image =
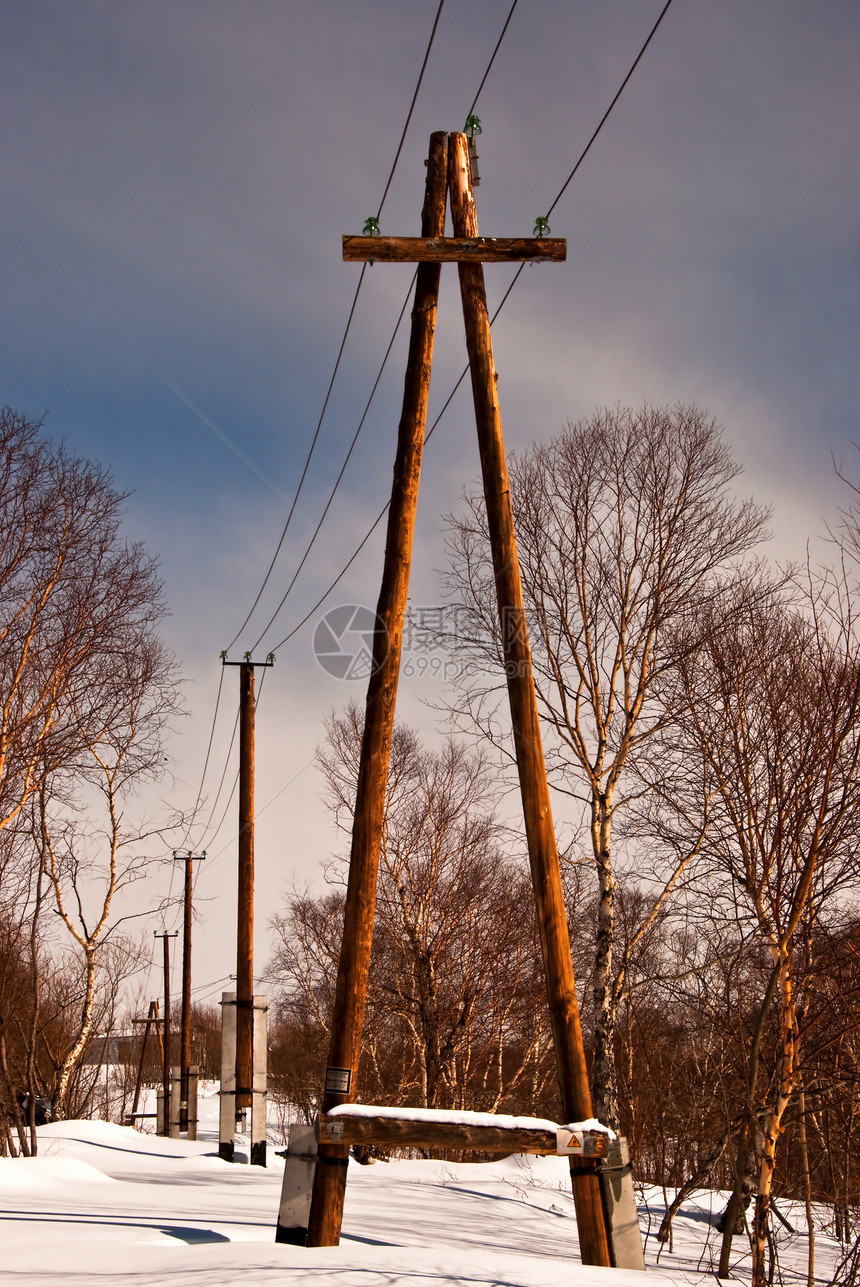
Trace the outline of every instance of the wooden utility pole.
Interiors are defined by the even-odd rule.
[[[237,907],[237,1069],[236,1109],[250,1107],[252,1103],[253,1059],[253,1013],[254,843],[254,741],[255,719],[254,668],[250,661],[240,664],[239,775],[238,896]]]
[[[188,1130],[189,1069],[191,1060],[191,942],[192,920],[192,861],[205,859],[205,851],[198,855],[189,851],[184,855],[173,852],[173,859],[185,863],[184,882],[184,918],[182,1000],[180,1034],[180,1105],[179,1122],[180,1130]]]
[[[359,1059],[375,909],[378,866],[403,631],[407,602],[419,479],[425,431],[440,274],[439,263],[423,262],[418,269],[384,559],[382,584],[378,603],[357,788],[344,924],[322,1111],[352,1099]],[[348,1159],[348,1147],[320,1144],[308,1229],[308,1246],[336,1246],[340,1235]],[[447,134],[439,132],[431,135],[422,221],[422,236],[436,238],[444,236],[447,174]]]
[[[574,977],[555,833],[544,760],[505,455],[482,263],[460,261],[458,265],[484,491],[519,780],[564,1118],[570,1122],[590,1119],[593,1112]],[[583,1264],[611,1265],[599,1181],[594,1165],[573,1158],[570,1165]],[[469,168],[468,141],[464,134],[453,134],[449,142],[449,185],[454,232],[457,237],[477,238],[478,224]]]
[[[163,939],[164,1010],[163,1023],[163,1048],[162,1052],[163,1060],[162,1076],[163,1086],[163,1132],[165,1136],[169,1135],[170,1046],[170,984],[169,939],[178,937],[178,932],[169,933],[165,932],[160,933],[155,932],[154,937]]]
[[[150,1027],[155,1025],[161,1046],[163,1063],[164,1044],[159,1030],[160,1020],[158,1014],[158,1002],[154,1000],[150,1002],[147,1019],[133,1019],[131,1023],[144,1025],[141,1048],[131,1111],[125,1124],[133,1124],[138,1110],[144,1064],[149,1037]]]
[[[239,813],[237,923],[236,1014],[236,1076],[235,1107],[237,1111],[253,1106],[254,1061],[253,1048],[254,1012],[253,941],[254,927],[254,832],[255,667],[272,667],[274,659],[271,653],[264,663],[253,663],[248,653],[242,662],[234,663],[222,658],[224,665],[239,665]]]
[[[571,1121],[589,1119],[592,1111],[532,672],[498,401],[482,263],[565,259],[566,245],[561,240],[479,238],[465,134],[432,136],[421,238],[344,237],[344,259],[355,261],[419,262],[413,329],[392,496],[372,674],[369,688],[355,812],[348,892],[323,1111],[352,1098],[358,1060],[374,914],[376,880],[414,520],[424,420],[407,419],[406,408],[426,407],[432,349],[432,327],[422,349],[418,339],[419,291],[428,282],[425,310],[434,316],[440,263],[458,262],[480,452],[518,768],[564,1115]],[[321,1142],[308,1234],[308,1245],[331,1245],[339,1240],[348,1148]],[[611,1260],[599,1184],[593,1163],[578,1157],[570,1163],[583,1262],[609,1267]],[[444,238],[445,195],[436,168],[445,152],[455,236]],[[437,213],[432,227],[426,217],[431,209]],[[409,459],[411,473],[400,462]]]

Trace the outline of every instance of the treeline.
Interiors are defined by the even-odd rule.
[[[121,894],[165,854],[159,830],[134,817],[136,791],[165,774],[164,733],[178,709],[176,665],[157,633],[166,611],[156,565],[141,544],[128,541],[122,532],[124,500],[105,469],[43,436],[40,423],[7,408],[0,410],[0,1148],[7,1153],[36,1151],[36,1114],[46,1111],[61,1117],[92,1112],[98,1085],[98,1067],[91,1062],[94,1037],[114,1030],[122,985],[139,967],[142,952]],[[137,902],[136,915],[151,915],[155,908]]]
[[[827,1203],[840,1237],[855,1235],[860,1219],[860,1181],[850,1145],[857,1107],[858,847],[860,840],[860,645],[857,632],[858,516],[851,493],[820,559],[787,569],[765,559],[768,512],[737,494],[738,469],[716,423],[695,407],[600,412],[511,461],[510,476],[546,759],[557,801],[557,830],[569,837],[563,860],[574,962],[588,1038],[593,1100],[599,1118],[629,1135],[640,1178],[675,1187],[690,1183],[728,1188],[722,1269],[748,1206],[755,1278],[761,1284],[769,1274],[771,1203],[784,1194],[812,1203]],[[501,642],[482,495],[468,492],[459,513],[448,518],[447,616],[422,646],[447,650],[457,676],[446,706],[451,736],[432,752],[404,727],[397,735],[390,773],[373,965],[358,1093],[367,1100],[537,1113],[558,1118],[558,1100],[542,992],[542,970],[522,841],[503,826],[499,791],[515,788]],[[324,897],[297,892],[276,922],[280,945],[271,971],[294,1058],[282,1071],[293,1103],[311,1116],[320,1083],[339,947],[343,862],[334,862]],[[335,822],[350,831],[362,715],[354,709],[331,723],[320,761]]]

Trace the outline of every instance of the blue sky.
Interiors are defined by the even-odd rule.
[[[174,742],[177,805],[187,808],[197,791],[220,671],[217,653],[233,639],[269,564],[313,434],[360,269],[340,262],[340,239],[378,209],[436,11],[436,0],[168,0],[0,0],[0,114],[3,152],[1,400],[34,416],[47,411],[46,430],[111,467],[120,486],[131,490],[128,531],[159,551],[173,615],[166,630],[184,668],[189,713]],[[746,472],[741,487],[774,506],[774,555],[797,557],[841,501],[831,456],[855,466],[858,311],[858,68],[860,9],[846,0],[676,1],[585,163],[552,216],[552,234],[568,238],[568,263],[525,270],[493,332],[508,447],[548,436],[601,404],[694,400],[717,417]],[[476,109],[483,120],[479,217],[485,235],[531,235],[615,93],[661,7],[644,0],[521,0]],[[311,655],[312,621],[279,655],[260,704],[257,797],[263,807],[257,838],[259,962],[265,961],[265,921],[291,878],[314,883],[337,840],[327,828],[312,760],[326,716],[363,691],[322,673]],[[294,526],[257,616],[230,656],[255,643],[321,510],[364,405],[410,280],[409,268],[380,264],[369,272]],[[510,6],[509,0],[446,0],[410,130],[381,218],[384,233],[417,233],[428,133],[461,127]],[[402,330],[322,538],[260,653],[282,638],[321,594],[387,498],[406,349]],[[427,449],[412,603],[436,603],[442,515],[478,470],[467,387],[462,388]],[[235,847],[231,810],[197,884],[205,927],[194,972],[201,983],[229,974]],[[444,272],[430,417],[443,403],[466,360],[455,275]],[[331,601],[375,603],[382,563],[377,535]],[[419,682],[403,682],[401,710],[431,728]],[[229,742],[229,718],[218,725],[207,795],[211,803]],[[509,284],[510,268],[487,268],[491,307]],[[174,386],[256,466],[251,470],[170,385]]]

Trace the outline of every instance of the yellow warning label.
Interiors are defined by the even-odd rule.
[[[580,1154],[584,1151],[586,1137],[583,1132],[575,1132],[566,1127],[556,1127],[556,1152],[561,1155]]]

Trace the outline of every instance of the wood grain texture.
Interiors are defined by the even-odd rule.
[[[461,262],[458,266],[487,515],[518,772],[564,1119],[574,1121],[592,1117],[592,1105],[572,963],[567,923],[535,691],[503,437],[482,264]],[[607,1267],[612,1264],[597,1176],[571,1173],[583,1262]],[[455,236],[477,237],[478,227],[465,134],[452,134],[449,140],[449,187]]]
[[[361,235],[343,237],[343,260],[349,262],[512,262],[543,261],[562,262],[566,260],[567,244],[565,239],[455,237],[449,238],[371,237]]]
[[[319,1143],[337,1141],[344,1145],[375,1144],[385,1147],[409,1147],[433,1149],[453,1149],[510,1154],[555,1155],[557,1150],[556,1132],[543,1129],[527,1129],[453,1123],[432,1123],[385,1117],[360,1117],[338,1116],[331,1118],[322,1115],[319,1120]],[[593,1154],[576,1154],[577,1162],[605,1156],[608,1148],[608,1136],[594,1133],[591,1138],[594,1144]]]
[[[236,989],[237,1003],[236,1108],[248,1108],[252,1103],[253,1067],[253,948],[254,916],[254,785],[255,681],[253,664],[244,662],[240,666],[239,787],[238,887],[238,915]]]
[[[403,632],[407,604],[420,471],[425,431],[440,274],[440,265],[426,262],[418,270],[383,567],[359,768],[343,932],[331,1028],[328,1065],[352,1070],[352,1086],[348,1095],[327,1091],[322,1098],[323,1112],[355,1096],[375,913],[378,866]],[[330,1246],[339,1244],[346,1179],[347,1147],[328,1143],[320,1147],[309,1220],[308,1246]],[[447,134],[437,133],[431,136],[422,224],[424,237],[443,235],[446,206]]]

